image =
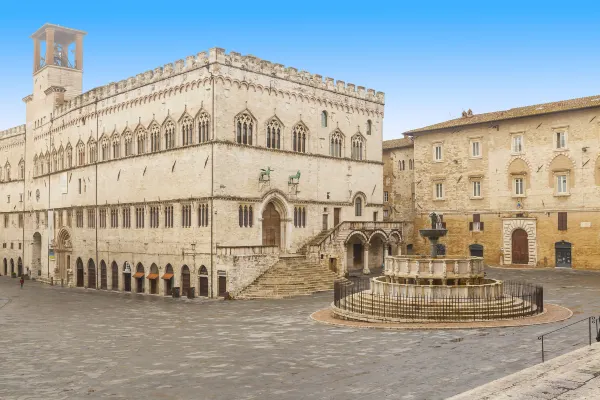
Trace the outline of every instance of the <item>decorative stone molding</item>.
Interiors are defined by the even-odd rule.
[[[537,263],[537,248],[536,241],[537,239],[536,218],[503,218],[503,247],[504,251],[503,255],[504,259],[504,264],[512,264],[512,235],[515,230],[522,229],[527,232],[528,238],[528,245],[529,261],[527,265],[535,266]]]

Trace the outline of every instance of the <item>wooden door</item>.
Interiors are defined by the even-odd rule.
[[[88,288],[96,288],[96,275],[95,266],[93,263],[89,263],[88,266]]]
[[[275,207],[273,203],[269,203],[265,209],[263,213],[262,229],[263,241],[263,245],[272,246],[280,246],[281,241],[280,230],[281,225],[280,216]]]
[[[334,226],[337,226],[340,222],[340,216],[341,208],[334,208]]]
[[[208,278],[207,276],[201,276],[199,280],[199,296],[208,297],[209,293]]]
[[[322,230],[325,231],[329,230],[328,229],[328,216],[327,214],[323,214],[322,226]]]
[[[219,276],[218,279],[218,294],[219,296],[223,296],[227,291],[226,278],[225,276]]]
[[[84,285],[84,274],[83,265],[81,261],[82,260],[78,260],[77,267],[77,275],[76,286],[79,287],[83,287]]]
[[[112,265],[111,277],[112,281],[111,289],[114,290],[119,290],[118,278],[119,274],[118,267],[114,262]]]
[[[571,243],[563,241],[555,243],[555,253],[556,267],[567,268],[572,268],[571,249]]]
[[[158,283],[158,279],[150,279],[150,293],[153,294],[158,294]]]
[[[512,237],[512,264],[529,264],[528,241],[528,237],[527,232],[522,229],[518,229],[513,232]]]
[[[124,273],[124,291],[129,292],[131,292],[131,274],[129,273]]]
[[[190,288],[190,273],[188,268],[184,267],[182,271],[182,279],[181,296],[187,296],[189,288]]]
[[[100,288],[103,289],[107,289],[107,269],[105,264],[103,262],[101,265],[101,284]]]
[[[164,280],[165,288],[165,294],[166,296],[170,296],[172,295],[173,279],[175,278],[169,278],[171,279],[166,279]]]

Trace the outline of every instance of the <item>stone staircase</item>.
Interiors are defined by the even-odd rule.
[[[317,292],[333,290],[333,282],[337,279],[337,275],[333,272],[317,263],[309,262],[304,255],[281,255],[279,261],[263,274],[256,279],[249,285],[234,297],[240,299],[284,298],[302,295],[308,295]]]

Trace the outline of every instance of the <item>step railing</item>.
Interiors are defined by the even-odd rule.
[[[588,336],[589,344],[591,347],[592,341],[592,329],[595,324],[595,332],[596,336],[595,338],[597,342],[600,342],[600,332],[598,329],[598,325],[599,317],[591,316],[574,322],[538,336],[538,338],[541,342],[542,362],[545,362],[545,355],[544,338],[549,335],[564,329],[583,322],[588,322]]]

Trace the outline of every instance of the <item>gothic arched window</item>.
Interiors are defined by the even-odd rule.
[[[130,156],[133,154],[133,146],[132,135],[128,130],[124,135],[124,155],[125,157]],[[143,131],[143,128],[139,128],[137,132]]]
[[[89,163],[95,163],[97,160],[97,147],[96,142],[92,139],[88,142],[89,154]]]
[[[58,166],[60,170],[64,170],[65,166],[64,161],[64,150],[62,146],[62,144],[58,152]]]
[[[359,134],[357,134],[353,136],[352,141],[352,151],[351,158],[357,160],[363,160],[364,156],[365,144],[365,140],[363,136]]]
[[[9,162],[7,160],[7,163],[5,165],[6,176],[6,180],[10,182],[11,180],[11,167]]]
[[[243,112],[235,118],[236,134],[236,142],[240,144],[245,144],[252,145],[252,140],[254,128],[254,121],[251,115],[247,112]]]
[[[83,143],[84,142],[80,142],[77,147],[77,161],[78,161],[77,165],[80,166],[86,165],[85,164],[85,147]]]
[[[292,147],[293,151],[299,152],[306,153],[306,147],[308,132],[308,130],[304,124],[300,123],[297,123],[292,130]]]
[[[56,172],[58,169],[58,156],[55,148],[52,151],[52,172]]]
[[[193,132],[194,125],[192,118],[187,115],[181,120],[182,145],[185,146],[193,144],[194,137]]]
[[[171,149],[175,147],[175,124],[170,120],[168,120],[164,125],[165,150],[166,149]]]
[[[360,197],[356,197],[355,202],[355,216],[362,216],[362,198]]]
[[[46,173],[50,173],[52,171],[50,170],[51,164],[51,157],[49,152],[47,151],[45,155],[45,167]]]
[[[66,149],[66,158],[67,164],[66,162],[67,168],[71,168],[73,166],[72,155],[72,148],[70,144],[71,143],[68,143]]]
[[[34,171],[34,176],[38,176],[39,173],[38,168],[38,159],[37,154],[35,154],[33,159]]]
[[[340,158],[343,157],[342,151],[343,147],[343,135],[339,130],[331,134],[330,141],[330,154],[331,156]]]
[[[272,148],[281,149],[281,141],[282,125],[277,118],[272,118],[270,122],[269,122],[267,126],[267,130],[266,134],[267,140],[266,142],[267,148]]]
[[[209,123],[210,119],[208,113],[201,111],[197,118],[197,122],[199,143],[203,143],[209,141]]]
[[[151,149],[150,150],[151,152],[155,152],[160,151],[160,127],[155,123],[151,125],[150,130],[150,145]]]
[[[24,179],[25,173],[25,164],[24,160],[21,160],[19,163],[19,179]]]
[[[101,141],[102,153],[102,160],[105,161],[109,160],[110,158],[110,146],[108,138],[103,138],[102,143]]]
[[[120,136],[116,133],[114,133],[111,138],[112,142],[112,149],[113,159],[117,159],[120,158],[120,148],[121,140]],[[126,130],[125,135],[129,134],[130,137],[130,135],[128,131],[127,132]]]

